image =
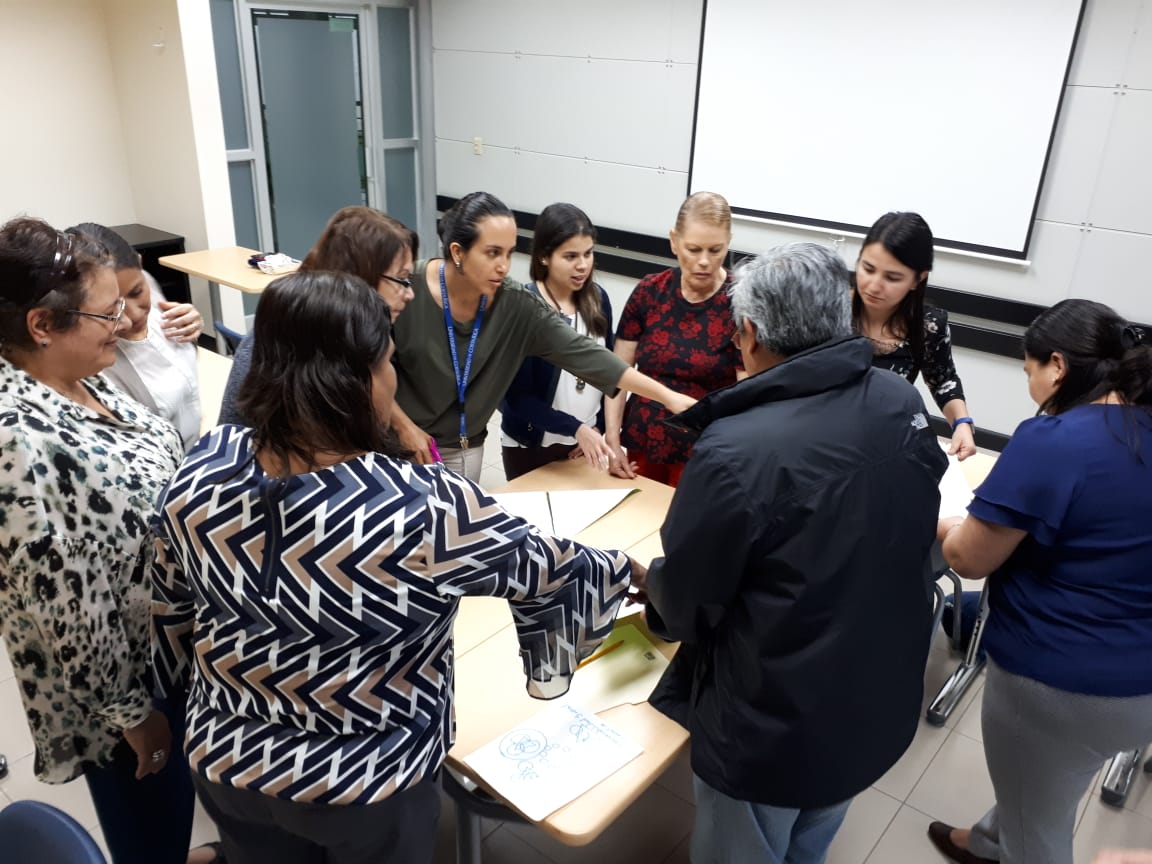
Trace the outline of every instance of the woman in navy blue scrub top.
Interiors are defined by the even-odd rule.
[[[936,846],[953,860],[1071,864],[1076,806],[1102,763],[1118,751],[1137,748],[1152,740],[1152,348],[1144,343],[1144,334],[1105,305],[1085,300],[1066,300],[1041,313],[1024,335],[1029,394],[1041,410],[1018,428],[985,482],[977,489],[967,517],[941,520],[939,532],[946,561],[964,578],[989,578],[989,616],[982,644],[989,658],[982,710],[983,738],[996,804],[970,831],[934,822],[928,832]]]

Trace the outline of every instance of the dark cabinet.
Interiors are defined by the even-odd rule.
[[[187,274],[162,266],[157,259],[161,257],[185,252],[185,237],[143,225],[134,223],[109,227],[122,237],[141,255],[143,268],[157,280],[167,300],[175,302],[191,302],[189,282]]]

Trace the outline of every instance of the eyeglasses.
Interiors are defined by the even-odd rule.
[[[126,301],[123,297],[118,300],[117,312],[113,315],[89,312],[78,310],[67,310],[69,313],[85,317],[111,322],[113,331],[116,329],[122,317],[126,307]]]
[[[410,279],[404,279],[385,274],[381,274],[381,278],[401,286],[405,289],[411,289],[412,283]]]

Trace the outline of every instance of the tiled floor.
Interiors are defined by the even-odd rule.
[[[899,763],[855,800],[827,859],[832,864],[932,864],[943,860],[931,847],[925,833],[930,820],[939,819],[962,825],[977,819],[992,802],[992,792],[983,757],[980,734],[981,679],[954,713],[947,727],[935,728],[922,722],[914,742]],[[694,812],[687,760],[680,760],[603,835],[588,847],[564,847],[537,830],[524,825],[485,822],[484,864],[686,864]],[[32,775],[32,748],[9,659],[0,642],[0,752],[9,756],[11,775],[0,782],[0,807],[14,800],[33,798],[54,803],[73,815],[102,841],[87,790],[81,782],[56,787],[38,783]],[[1152,781],[1141,774],[1122,811],[1101,804],[1096,781],[1082,804],[1076,836],[1076,864],[1089,864],[1094,854],[1105,846],[1152,847]],[[930,654],[925,680],[926,703],[958,662],[939,635]],[[437,864],[454,862],[454,806],[445,798],[436,859]],[[483,484],[492,488],[503,482],[498,433],[488,438]],[[215,837],[211,822],[198,810],[193,842],[204,842]]]

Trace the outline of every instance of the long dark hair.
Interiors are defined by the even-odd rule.
[[[350,455],[362,452],[380,452],[395,456],[402,456],[393,436],[375,411],[372,398],[373,370],[385,358],[391,341],[391,317],[386,303],[363,279],[343,272],[309,271],[286,275],[272,282],[261,295],[255,318],[252,364],[237,397],[238,410],[252,425],[254,446],[266,449],[286,465],[292,455],[313,466],[318,452]]]
[[[514,218],[512,211],[499,199],[490,193],[479,191],[467,194],[461,198],[441,217],[439,231],[442,243],[443,258],[451,260],[451,243],[457,243],[465,250],[471,249],[478,235],[478,225],[483,219],[495,216]]]
[[[1054,353],[1060,353],[1065,359],[1067,371],[1057,390],[1040,408],[1038,413],[1059,414],[1077,406],[1090,403],[1111,392],[1116,392],[1130,405],[1152,408],[1152,348],[1144,342],[1144,332],[1129,323],[1109,307],[1098,302],[1081,299],[1069,299],[1056,304],[1043,312],[1035,319],[1024,334],[1023,343],[1026,355],[1043,364],[1049,363]]]
[[[390,269],[398,255],[407,247],[416,259],[419,242],[416,233],[394,218],[372,208],[361,206],[349,206],[337,211],[330,219],[321,235],[301,263],[299,271],[341,271],[357,276],[373,288],[378,284],[382,275]]]
[[[912,212],[889,212],[875,222],[864,239],[861,250],[874,243],[880,243],[886,251],[917,274],[931,271],[934,261],[933,235],[929,226],[919,214]],[[891,332],[908,340],[917,368],[923,365],[925,348],[924,297],[927,280],[926,274],[893,311],[885,325]],[[858,333],[861,329],[862,302],[853,277],[852,308],[853,325]]]
[[[89,285],[96,270],[110,266],[111,262],[105,249],[86,236],[59,231],[40,219],[20,216],[0,226],[0,349],[30,350],[36,347],[27,325],[27,313],[36,307],[49,310],[51,327],[57,331],[69,330],[81,319],[72,312],[82,305]]]
[[[556,203],[547,206],[537,218],[531,251],[530,277],[546,291],[545,285],[549,267],[543,260],[550,257],[555,250],[572,238],[588,236],[595,244],[597,233],[589,218],[580,208],[568,203]],[[594,263],[583,288],[575,294],[576,312],[586,324],[590,335],[596,337],[607,336],[608,324],[603,308],[600,290],[594,279]]]

